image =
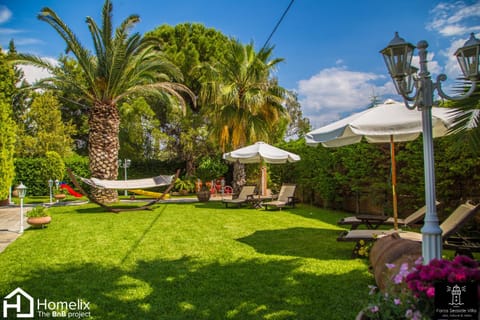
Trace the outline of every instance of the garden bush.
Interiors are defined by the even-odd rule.
[[[48,179],[49,179],[62,181],[65,171],[65,165],[62,159],[57,153],[52,151],[53,152],[47,152],[45,157],[29,158],[15,158],[15,168],[16,174],[15,181],[15,185],[17,185],[21,182],[28,188],[27,191],[29,196],[41,196],[49,193]]]

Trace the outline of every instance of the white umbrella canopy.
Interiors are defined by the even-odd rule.
[[[338,147],[360,142],[364,136],[369,143],[390,143],[392,135],[395,142],[402,142],[414,140],[419,136],[422,131],[422,124],[421,111],[407,109],[403,103],[397,102],[389,99],[384,103],[355,114],[310,132],[306,136],[306,143],[309,145],[316,145],[320,143],[327,147]],[[433,107],[432,114],[433,136],[438,137],[446,135],[448,130],[453,124],[453,110],[449,109]]]
[[[397,222],[398,214],[397,209],[396,186],[396,168],[394,143],[414,140],[419,136],[422,131],[422,114],[417,110],[411,110],[406,108],[405,104],[391,100],[387,100],[384,104],[381,104],[307,133],[306,138],[307,145],[314,146],[321,144],[326,147],[338,147],[358,143],[364,138],[371,143],[390,143],[391,147],[391,152],[393,207],[395,223],[395,229],[398,229]],[[454,110],[442,108],[432,107],[432,132],[434,137],[438,137],[446,135],[454,123]]]
[[[257,142],[252,145],[246,146],[230,152],[223,154],[223,159],[232,162],[238,161],[245,164],[256,163],[262,163],[281,164],[289,162],[295,162],[300,160],[300,156],[282,149],[273,146],[264,142]],[[262,189],[262,194],[266,195],[266,168],[262,168],[262,179],[261,183]]]
[[[262,162],[276,164],[299,161],[301,157],[295,154],[273,146],[263,142],[256,142],[255,144],[248,146],[223,154],[223,158],[228,161],[233,162],[238,161],[245,164],[252,163],[258,163]]]

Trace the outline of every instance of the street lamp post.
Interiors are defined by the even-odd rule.
[[[53,195],[52,191],[53,183],[54,183],[52,179],[49,179],[48,182],[49,190],[50,204],[53,204]]]
[[[12,200],[12,185],[10,185],[9,192],[9,197],[8,199],[9,205],[14,205],[14,202]]]
[[[118,163],[121,168],[124,168],[124,180],[127,181],[127,168],[130,167],[131,163],[131,160],[129,159],[125,159],[122,161],[123,160],[118,160]],[[126,188],[123,195],[128,196],[128,192]]]
[[[18,195],[20,199],[20,228],[19,233],[23,233],[24,231],[24,215],[23,200],[26,194],[26,190],[27,188],[21,181],[20,185],[17,186]]]
[[[434,156],[433,149],[432,122],[431,109],[434,103],[434,91],[436,90],[440,97],[450,100],[460,100],[468,97],[475,91],[476,82],[480,80],[479,62],[480,56],[480,41],[472,33],[469,40],[465,43],[463,47],[458,49],[455,54],[459,63],[465,79],[472,83],[470,88],[463,96],[450,97],[442,90],[441,83],[447,79],[446,75],[442,74],[438,76],[436,82],[432,81],[427,66],[427,52],[428,42],[419,40],[417,47],[419,54],[420,71],[417,75],[418,69],[410,65],[415,47],[401,38],[395,32],[395,36],[386,48],[381,51],[390,74],[394,82],[397,92],[403,97],[406,107],[410,109],[417,109],[422,112],[423,145],[425,182],[426,214],[422,230],[422,253],[425,265],[434,258],[440,259],[442,247],[442,231],[440,227],[435,204],[436,199],[435,190]]]

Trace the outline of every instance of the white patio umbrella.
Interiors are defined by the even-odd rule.
[[[398,215],[397,206],[396,183],[396,168],[394,142],[410,141],[416,139],[422,131],[422,124],[421,111],[407,109],[405,104],[391,100],[387,100],[384,104],[381,104],[350,116],[310,132],[306,136],[306,141],[307,145],[315,146],[320,143],[326,147],[338,147],[360,142],[364,138],[371,143],[390,143],[391,149],[392,188],[393,200],[394,228],[398,228],[397,221]],[[439,137],[447,134],[448,130],[453,124],[452,109],[432,107],[432,114],[433,136]]]
[[[262,162],[274,164],[278,164],[299,161],[301,157],[295,154],[273,146],[264,142],[256,142],[255,144],[248,146],[223,154],[223,159],[232,162],[238,161],[245,164],[256,163],[262,163]],[[262,194],[266,194],[266,170],[262,168]]]

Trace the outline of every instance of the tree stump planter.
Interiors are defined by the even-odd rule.
[[[211,195],[209,190],[201,190],[196,194],[199,201],[202,202],[208,202],[210,198]]]
[[[422,246],[420,242],[400,238],[397,232],[376,240],[370,251],[370,261],[378,288],[382,291],[392,282],[391,277],[399,272],[400,268],[403,263],[407,263],[412,267],[417,259],[422,256]],[[386,264],[394,264],[393,268],[388,268]]]

